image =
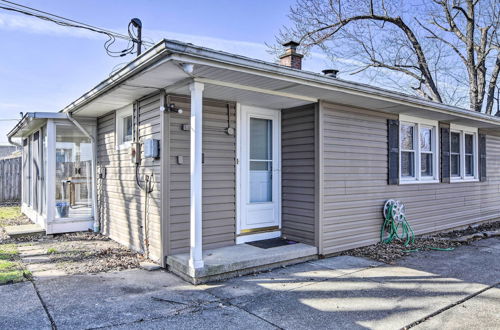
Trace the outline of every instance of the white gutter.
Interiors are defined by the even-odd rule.
[[[257,60],[252,60],[239,56],[229,56],[225,53],[202,48],[198,49],[190,45],[183,47],[178,47],[172,51],[177,52],[172,58],[180,62],[189,62],[195,64],[207,65],[222,68],[235,70],[243,72],[305,85],[313,87],[346,93],[403,105],[425,109],[436,112],[463,117],[464,118],[483,122],[494,125],[500,125],[500,117],[496,117],[461,108],[422,99],[405,94],[386,90],[373,86],[345,81],[334,78],[321,76],[315,73],[283,67],[278,65]],[[194,48],[196,52],[185,51],[189,47]],[[169,43],[166,49],[172,50]]]
[[[117,86],[129,78],[148,68],[154,68],[155,64],[162,63],[167,60],[175,59],[195,64],[202,64],[229,69],[296,83],[318,88],[335,91],[381,100],[395,104],[409,106],[415,108],[421,108],[431,111],[446,114],[490,124],[491,125],[500,126],[500,118],[456,107],[417,98],[403,93],[386,90],[378,87],[326,77],[317,73],[294,69],[280,65],[220,51],[172,40],[162,40],[149,50],[112,76],[101,83],[65,108],[61,112],[71,112],[76,113],[78,109]]]
[[[91,164],[92,178],[91,177],[92,185],[92,206],[94,222],[93,229],[94,232],[100,232],[100,226],[98,209],[97,200],[97,190],[96,177],[97,173],[96,169],[97,147],[95,137],[88,133],[75,118],[73,118],[71,112],[66,113],[68,119],[83,133],[91,140],[92,148],[92,154],[93,152]]]

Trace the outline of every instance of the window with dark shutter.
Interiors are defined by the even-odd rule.
[[[486,134],[478,134],[478,138],[479,160],[479,177],[481,182],[485,182],[487,178],[487,170],[486,165],[487,161],[486,154]]]
[[[450,167],[450,129],[449,124],[440,123],[440,145],[441,155],[440,159],[441,169],[441,182],[446,183],[450,183],[450,172],[451,174]]]
[[[390,119],[388,121],[388,185],[395,185],[399,184],[399,121]]]

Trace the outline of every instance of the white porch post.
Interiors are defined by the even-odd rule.
[[[202,268],[204,265],[202,254],[202,101],[204,84],[199,82],[194,82],[190,84],[191,98],[191,119],[190,142],[190,254],[189,265],[193,268]]]
[[[45,179],[46,199],[46,209],[45,230],[49,229],[47,224],[55,220],[55,205],[56,201],[55,197],[56,191],[55,187],[56,183],[55,180],[56,164],[56,126],[53,119],[49,119],[47,122],[47,154]]]

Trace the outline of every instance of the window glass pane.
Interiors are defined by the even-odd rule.
[[[457,154],[452,154],[451,157],[451,176],[455,177],[459,177],[460,175],[460,156]]]
[[[431,147],[432,143],[431,144],[432,138],[432,129],[430,128],[421,128],[420,131],[420,145],[421,151],[432,151]]]
[[[272,159],[272,120],[252,118],[250,120],[250,159],[268,160]]]
[[[414,165],[414,152],[402,152],[401,155],[401,176],[404,177],[413,177],[415,176]]]
[[[123,131],[124,129],[123,136],[123,142],[131,141],[132,139],[132,116],[128,116],[124,118],[123,119]]]
[[[472,176],[474,175],[474,171],[473,156],[471,155],[466,155],[465,158],[465,175],[468,176]]]
[[[454,153],[460,153],[460,133],[452,132],[450,137],[451,139],[451,152]]]
[[[433,174],[433,164],[432,159],[433,154],[429,153],[422,153],[421,156],[421,176],[432,176]]]
[[[473,135],[467,134],[465,134],[465,153],[468,154],[472,154],[473,152]]]
[[[254,118],[250,118],[250,183],[249,187],[250,191],[250,203],[267,202],[272,201],[272,120]]]
[[[414,135],[414,128],[412,125],[408,125],[402,124],[401,127],[401,133],[400,131],[401,137],[401,149],[404,150],[413,150],[414,148],[414,141],[413,143]]]

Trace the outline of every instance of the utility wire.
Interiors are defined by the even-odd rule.
[[[49,21],[62,26],[71,27],[88,30],[97,33],[106,35],[108,39],[104,44],[105,50],[110,57],[122,57],[126,55],[135,53],[134,50],[134,44],[139,42],[131,29],[131,22],[128,26],[128,36],[108,30],[97,27],[60,16],[43,11],[6,0],[0,0],[0,3],[4,3],[6,5],[0,5],[0,9],[2,9],[19,13],[44,20]],[[120,51],[111,50],[111,46],[115,43],[117,38],[129,41],[128,42],[127,47]],[[147,42],[143,42],[152,46],[153,43]]]
[[[0,2],[8,3],[8,4],[27,9],[31,11],[36,12],[54,17],[60,19],[80,25],[91,28],[103,31],[108,33],[113,34],[117,37],[124,39],[128,39],[129,38],[125,35],[109,30],[108,30],[94,26],[81,22],[53,14],[40,10],[20,4],[11,1],[5,0],[0,0]]]

